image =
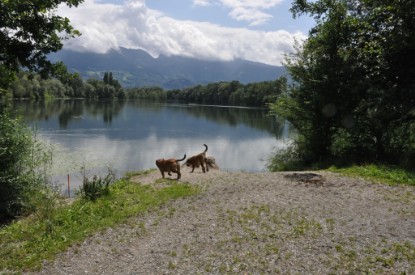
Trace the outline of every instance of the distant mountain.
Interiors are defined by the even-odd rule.
[[[272,66],[260,63],[243,60],[225,61],[208,61],[176,56],[167,56],[161,55],[157,58],[154,58],[146,52],[142,50],[134,50],[122,48],[119,51],[112,50],[105,54],[89,53],[83,53],[65,50],[50,55],[50,60],[54,62],[63,61],[71,72],[78,72],[84,79],[91,78],[97,78],[102,79],[105,72],[112,72],[114,77],[125,87],[161,86],[165,89],[178,89],[195,85],[223,81],[231,81],[236,80],[244,84],[263,81],[274,80],[285,73],[284,67]]]

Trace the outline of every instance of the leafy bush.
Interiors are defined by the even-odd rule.
[[[269,160],[267,165],[269,170],[272,171],[284,171],[297,170],[301,170],[304,168],[299,155],[298,156],[298,151],[296,146],[294,145],[290,145],[287,147],[282,149],[278,149],[275,153]]]
[[[19,119],[12,119],[9,114],[6,112],[0,115],[0,223],[4,222],[5,220],[32,213],[36,208],[39,203],[37,194],[41,193],[47,188],[47,170],[50,163],[51,156],[42,143],[37,140],[33,132]]]
[[[109,185],[114,182],[115,178],[115,175],[113,171],[109,169],[108,174],[103,178],[99,176],[95,175],[93,176],[92,180],[88,179],[85,175],[83,181],[83,183],[78,193],[82,198],[89,200],[94,201],[98,198],[109,193]]]

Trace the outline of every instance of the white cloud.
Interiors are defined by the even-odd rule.
[[[230,16],[237,20],[238,21],[246,21],[250,22],[250,26],[254,26],[263,24],[264,23],[269,19],[272,17],[272,16],[259,10],[246,8],[244,7],[238,7],[234,9],[230,12]]]
[[[209,0],[193,0],[193,5],[196,6],[209,6],[211,5],[211,1]]]
[[[230,9],[229,16],[238,21],[244,21],[249,22],[250,26],[260,25],[263,24],[273,17],[272,15],[266,12],[266,10],[273,8],[281,4],[283,0],[193,0],[193,4],[196,6],[208,6],[213,4],[217,4]]]
[[[240,58],[279,66],[285,54],[292,51],[294,40],[302,40],[307,37],[300,32],[292,33],[282,30],[269,32],[248,30],[243,28],[229,28],[206,22],[184,21],[176,20],[154,10],[148,9],[145,4],[145,0],[132,0],[122,5],[102,4],[94,0],[87,0],[77,8],[70,9],[64,6],[59,7],[59,14],[68,17],[71,21],[72,25],[82,33],[81,37],[69,40],[65,43],[65,48],[80,51],[87,51],[103,53],[111,49],[117,49],[121,47],[146,50],[155,57],[160,54],[169,55],[178,55],[205,59],[230,60]],[[234,1],[238,2],[244,2],[246,6],[255,6],[254,1]],[[261,0],[265,5],[275,1],[269,1]]]

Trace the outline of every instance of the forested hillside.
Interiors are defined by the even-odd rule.
[[[156,86],[167,90],[174,89],[179,89],[216,82],[225,82],[238,81],[244,84],[255,82],[260,82],[273,80],[285,74],[286,72],[284,66],[273,66],[245,60],[221,61],[209,61],[177,56],[170,56],[160,55],[156,59],[143,50],[137,50],[121,48],[118,50],[112,50],[104,54],[92,53],[87,52],[83,53],[64,50],[48,56],[53,62],[62,61],[67,66],[70,72],[76,72],[84,79],[95,78],[101,80],[105,72],[111,71],[123,87],[149,87]]]

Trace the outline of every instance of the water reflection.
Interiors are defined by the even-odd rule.
[[[15,102],[15,110],[27,120],[29,124],[35,125],[44,140],[48,141],[56,147],[54,166],[55,174],[62,177],[67,174],[79,175],[80,167],[85,166],[90,173],[102,172],[108,164],[122,174],[127,171],[155,168],[154,160],[161,157],[182,157],[185,152],[189,156],[203,151],[203,143],[209,144],[208,154],[215,157],[220,167],[227,170],[235,170],[258,171],[265,170],[267,161],[273,148],[283,146],[288,134],[287,124],[267,114],[266,110],[207,106],[168,104],[158,104],[133,101],[104,101],[100,102],[81,100],[62,100],[49,102]],[[55,180],[61,180],[58,176]]]

